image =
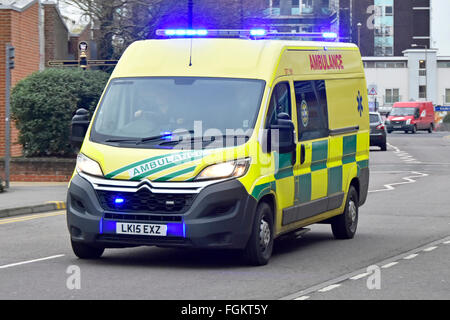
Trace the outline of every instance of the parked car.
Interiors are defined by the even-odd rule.
[[[434,127],[434,108],[432,102],[402,102],[394,104],[394,105],[386,121],[386,128],[388,133],[395,131],[403,131],[406,133],[410,132],[414,134],[419,130],[425,130],[432,134]]]
[[[380,114],[375,112],[371,112],[370,115],[370,146],[376,146],[380,147],[382,151],[386,151],[387,149],[387,133],[385,125],[382,119]]]

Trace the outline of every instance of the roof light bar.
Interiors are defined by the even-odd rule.
[[[216,29],[217,30],[195,29],[160,29],[155,33],[159,36],[172,37],[205,37],[238,38],[259,38],[263,39],[280,37],[287,38],[299,38],[322,39],[330,41],[334,41],[338,39],[338,34],[334,32],[318,32],[302,33],[278,32],[268,31],[264,29],[238,30]]]

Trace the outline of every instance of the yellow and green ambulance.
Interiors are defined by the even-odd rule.
[[[317,223],[329,223],[337,240],[354,238],[358,221],[358,209],[366,202],[369,178],[369,114],[366,83],[360,53],[356,45],[330,42],[254,39],[184,37],[134,42],[124,53],[111,77],[95,112],[91,117],[85,109],[79,109],[72,123],[72,141],[81,147],[67,196],[67,221],[74,253],[81,258],[90,259],[99,258],[106,248],[149,246],[241,249],[251,264],[262,265],[269,261],[275,239],[296,232],[309,225]]]

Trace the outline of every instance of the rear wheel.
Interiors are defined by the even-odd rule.
[[[273,232],[273,215],[272,210],[269,205],[265,203],[261,203],[257,208],[252,233],[244,251],[244,255],[247,261],[252,265],[259,266],[267,264],[272,254],[274,241]]]
[[[336,239],[353,239],[356,233],[358,221],[359,203],[359,198],[356,189],[351,185],[347,197],[344,213],[332,219],[331,225],[333,234]]]
[[[385,141],[381,146],[380,144],[381,151],[387,151],[387,144]]]
[[[97,259],[101,257],[104,252],[104,248],[95,247],[85,244],[81,242],[78,242],[71,240],[71,243],[73,251],[78,258],[83,259]]]

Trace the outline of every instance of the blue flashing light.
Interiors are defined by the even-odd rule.
[[[114,203],[117,205],[121,205],[125,202],[124,198],[123,198],[118,197],[114,199]]]
[[[266,30],[262,29],[254,29],[250,30],[250,35],[253,36],[265,36],[267,34]]]
[[[167,226],[167,235],[170,236],[181,237],[185,237],[185,225],[183,222],[182,224],[178,223],[168,223]]]
[[[324,32],[326,33],[322,33],[322,37],[326,39],[336,39],[338,37],[337,33],[331,32]]]
[[[161,135],[162,136],[161,139],[171,141],[173,136],[173,133],[169,131],[164,131],[166,132],[162,132]]]
[[[197,29],[199,30],[193,29],[166,29],[168,30],[164,30],[164,35],[167,36],[181,36],[179,37],[188,36],[192,37],[197,36],[207,36],[208,34],[208,30],[204,29]]]

